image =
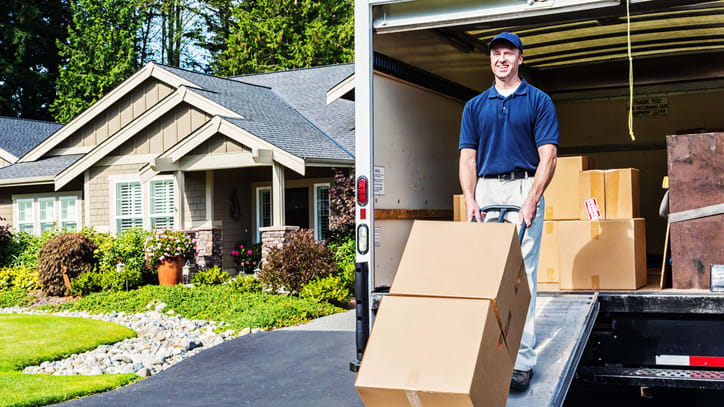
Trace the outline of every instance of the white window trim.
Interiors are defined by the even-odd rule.
[[[39,208],[39,201],[54,199],[53,212],[55,227],[57,229],[61,228],[60,217],[60,204],[61,198],[72,197],[76,197],[76,216],[77,230],[80,231],[83,226],[81,218],[81,207],[82,195],[80,191],[71,191],[69,192],[57,192],[30,194],[17,194],[11,195],[13,210],[13,228],[18,232],[20,227],[18,206],[19,202],[26,201],[32,201],[33,229],[33,234],[37,236],[41,234],[40,229]],[[24,225],[31,222],[23,222]]]
[[[255,200],[254,205],[256,208],[255,234],[257,242],[261,242],[261,231],[260,231],[262,219],[261,213],[262,209],[260,204],[259,206],[261,191],[268,190],[271,196],[271,186],[263,186],[261,187],[255,187]],[[271,213],[270,216],[274,216]],[[272,219],[272,225],[273,223],[273,217]]]
[[[172,230],[180,230],[180,223],[178,205],[179,205],[178,198],[178,187],[176,179],[173,175],[159,175],[151,178],[143,188],[145,193],[141,193],[144,200],[143,213],[144,211],[144,229],[151,230],[152,225],[151,218],[151,184],[156,181],[164,181],[171,180],[173,187],[174,205],[172,209],[173,222],[173,226]]]
[[[321,229],[317,227],[319,223],[318,212],[318,187],[324,187],[331,188],[330,183],[313,183],[314,197],[313,211],[314,213],[314,230],[315,240],[322,241]]]
[[[110,229],[114,235],[118,235],[116,209],[116,198],[117,184],[126,183],[138,182],[141,186],[142,214],[141,212],[142,222],[142,228],[147,230],[148,227],[145,214],[148,214],[145,190],[144,184],[141,182],[139,177],[125,177],[108,177],[110,193],[109,218]]]
[[[59,201],[59,198],[53,197],[38,197],[37,200],[37,223],[39,227],[38,233],[41,234],[43,233],[42,226],[45,223],[53,223],[52,229],[58,228],[58,205],[55,203]],[[45,220],[40,219],[41,210],[41,202],[52,202],[52,211],[50,220]]]
[[[81,226],[79,210],[80,205],[80,201],[77,197],[73,196],[59,196],[57,201],[58,205],[56,222],[59,228],[63,229],[63,223],[71,222],[75,222],[77,231],[78,233],[80,230],[80,224]],[[63,201],[74,197],[76,198],[75,203],[75,217],[71,219],[63,219],[62,212],[62,203]]]

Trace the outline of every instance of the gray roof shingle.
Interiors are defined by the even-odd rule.
[[[62,127],[62,124],[46,121],[24,119],[0,116],[0,147],[17,157],[20,158],[56,131]]]
[[[326,92],[331,85],[348,76],[354,66],[350,64],[333,66],[280,72],[229,79],[163,66],[163,68],[197,85],[204,89],[189,89],[241,115],[243,119],[227,119],[236,125],[299,157],[322,159],[352,159],[354,155],[354,102],[334,103],[326,107]],[[301,88],[293,93],[289,89],[296,82],[288,76],[289,72],[306,72],[298,83]],[[271,76],[285,74],[284,78],[271,80]],[[316,71],[315,75],[310,76],[308,71]],[[286,96],[290,96],[300,104],[295,103]],[[266,80],[259,80],[263,76]],[[300,97],[306,93],[307,97]]]
[[[0,169],[0,180],[11,179],[55,176],[82,157],[84,154],[74,154],[72,155],[55,156],[47,158],[43,158],[36,161],[17,163],[1,168]]]

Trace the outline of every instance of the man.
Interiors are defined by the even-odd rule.
[[[459,176],[467,207],[466,219],[480,221],[497,219],[499,213],[481,213],[480,209],[493,205],[513,205],[521,207],[519,213],[508,212],[506,220],[521,225],[524,221],[528,229],[521,244],[531,295],[531,300],[510,389],[521,392],[528,388],[536,364],[534,314],[537,287],[536,276],[545,207],[543,193],[555,170],[558,141],[558,126],[556,113],[551,98],[519,77],[518,72],[523,59],[523,44],[517,35],[503,31],[489,42],[492,72],[496,78],[492,87],[469,101],[464,108],[461,126]]]

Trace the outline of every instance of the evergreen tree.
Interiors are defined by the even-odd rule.
[[[139,31],[139,18],[134,0],[71,0],[72,23],[68,27],[68,42],[57,42],[60,54],[68,63],[61,69],[57,84],[57,98],[49,108],[56,121],[66,123],[99,99],[112,88],[135,72],[138,67],[136,36]]]
[[[353,0],[249,0],[234,9],[233,15],[236,21],[228,38],[226,49],[212,60],[212,70],[219,75],[234,75],[304,67],[352,61],[354,52]]]
[[[67,26],[70,16],[70,11],[66,0],[4,0],[3,11],[0,15],[0,115],[43,120],[52,119],[47,109],[55,97],[55,81],[58,75],[59,67],[62,63],[55,41],[64,41],[67,36]]]

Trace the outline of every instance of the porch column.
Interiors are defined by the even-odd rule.
[[[206,170],[205,173],[205,221],[209,226],[213,225],[214,215],[214,201],[213,197],[214,183],[214,170]]]
[[[284,167],[273,160],[272,165],[272,210],[272,226],[281,226],[285,225],[285,182]]]
[[[174,174],[175,183],[177,187],[174,199],[175,198],[177,209],[177,216],[178,222],[175,230],[186,230],[185,219],[185,180],[183,171],[175,171]]]

